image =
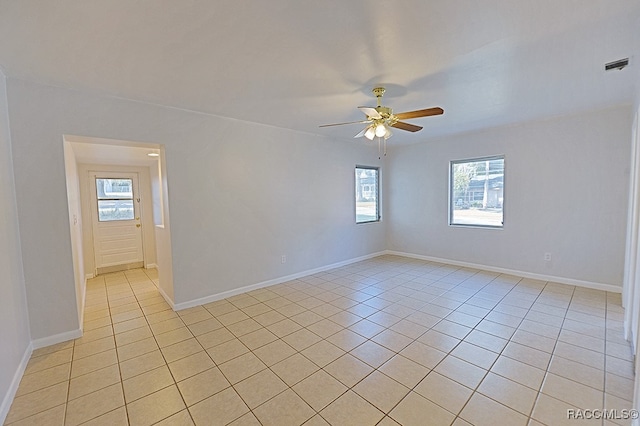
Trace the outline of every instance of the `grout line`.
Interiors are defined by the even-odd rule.
[[[565,313],[558,331],[558,335],[556,337],[549,361],[548,361],[542,381],[539,386],[536,397],[535,398],[528,417],[528,422],[534,421],[538,421],[533,418],[533,412],[534,412],[540,397],[543,388],[549,373],[549,368],[552,362],[555,355],[555,350],[561,334],[564,324],[566,317],[568,311],[575,293],[575,287],[574,287],[566,309],[565,308]],[[539,299],[544,290],[548,286],[548,282],[547,282],[536,299],[532,305]]]
[[[153,329],[151,324],[148,319],[143,307],[140,305],[140,309],[141,309],[146,323],[150,330],[158,351],[162,357],[165,366],[169,372],[173,381],[173,383],[160,389],[158,389],[151,393],[145,395],[137,399],[139,400],[153,394],[168,388],[172,386],[175,386],[185,407],[188,413],[191,420],[195,422],[191,415],[190,411],[188,410],[188,406],[182,394],[179,390],[176,379],[174,374],[169,367],[169,365],[160,345],[156,338],[156,334]],[[155,282],[153,282],[145,271],[143,271],[147,277],[154,285],[156,288]],[[182,319],[179,315],[176,317],[180,319],[184,326],[188,328]],[[178,413],[172,413],[165,418],[168,418]],[[140,300],[136,294],[136,300],[140,303]],[[125,399],[125,405],[128,406],[128,404]],[[133,376],[128,379],[130,379],[137,376]],[[123,395],[124,393],[124,387],[123,389]],[[128,413],[128,407],[127,409],[127,415]],[[162,419],[158,421],[165,420]],[[157,291],[157,288],[154,290]],[[122,382],[124,383],[124,379]]]
[[[547,334],[540,334],[520,328],[530,313],[534,312],[562,319],[560,326],[541,323],[558,329],[544,373],[544,377],[539,386],[532,406],[527,419],[529,423],[533,420],[532,416],[540,398],[544,384],[550,373],[549,369],[554,359],[560,337],[570,312],[588,315],[587,308],[592,307],[588,300],[579,299],[576,287],[572,286],[571,295],[564,308],[564,315],[560,317],[542,310],[534,309],[535,304],[539,303],[552,308],[559,308],[559,304],[547,304],[543,297],[550,293],[556,295],[552,290],[545,292],[553,283],[546,282],[540,289],[536,287],[537,293],[534,299],[529,301],[529,296],[534,295],[533,291],[518,291],[518,289],[534,289],[526,284],[521,277],[515,282],[500,280],[501,274],[431,262],[413,262],[409,261],[398,264],[396,257],[384,257],[377,261],[373,259],[312,275],[243,294],[209,304],[211,311],[205,305],[200,308],[205,310],[214,319],[235,311],[243,312],[254,321],[257,316],[270,312],[274,312],[282,315],[283,319],[267,325],[258,322],[260,327],[256,330],[238,335],[230,330],[237,328],[232,326],[244,320],[225,325],[221,323],[220,327],[195,336],[190,327],[210,318],[202,319],[187,325],[180,312],[175,317],[180,319],[182,325],[196,341],[212,362],[214,368],[218,368],[222,376],[230,383],[229,379],[219,368],[223,363],[218,365],[197,337],[223,328],[232,335],[249,351],[240,355],[252,354],[262,361],[257,355],[255,351],[265,346],[278,341],[288,344],[284,339],[292,333],[288,333],[284,335],[276,335],[268,327],[286,320],[295,322],[300,328],[294,332],[305,330],[321,339],[313,345],[324,341],[332,344],[328,339],[337,333],[324,337],[315,333],[310,329],[313,325],[326,320],[336,322],[330,319],[333,315],[349,313],[359,319],[355,323],[344,326],[345,322],[335,323],[341,327],[339,331],[348,330],[355,332],[350,327],[367,319],[377,314],[383,314],[380,319],[376,319],[384,324],[373,323],[382,327],[381,331],[369,337],[360,335],[364,340],[361,344],[347,351],[339,347],[342,352],[339,357],[333,360],[322,368],[302,353],[308,348],[298,350],[294,347],[294,353],[280,361],[257,372],[230,386],[243,402],[248,405],[242,396],[236,391],[236,385],[262,372],[266,369],[278,377],[272,367],[298,354],[313,363],[318,369],[312,375],[322,370],[339,383],[343,383],[327,371],[326,367],[347,354],[353,355],[353,350],[370,341],[393,352],[391,357],[377,367],[369,366],[373,369],[354,384],[350,386],[345,385],[347,389],[318,411],[311,407],[314,413],[310,418],[317,416],[324,418],[320,412],[351,390],[359,395],[353,388],[377,371],[410,390],[395,405],[386,411],[382,410],[366,398],[361,396],[366,401],[383,413],[382,422],[395,409],[410,395],[429,374],[433,373],[438,366],[451,355],[463,362],[469,362],[452,353],[464,342],[482,350],[486,350],[497,355],[488,368],[476,366],[484,371],[482,378],[475,387],[469,397],[457,413],[452,413],[454,419],[461,418],[459,415],[469,403],[474,394],[479,393],[479,388],[495,364],[503,355],[509,343],[514,342],[513,337],[519,331],[524,331],[548,340]],[[427,374],[419,382],[410,388],[380,370],[383,365],[398,355],[410,345],[416,342],[430,331],[434,330],[440,324],[444,324],[445,320],[470,329],[461,339],[446,332],[438,331],[459,341],[446,352],[444,357],[431,368],[418,364],[428,369]],[[134,295],[136,306],[142,313],[142,317],[131,318],[122,322],[143,318],[146,325],[149,329],[166,367],[169,371],[173,380],[172,384],[142,397],[143,398],[171,386],[177,387],[176,377],[169,367],[167,360],[157,339],[159,335],[173,331],[171,330],[156,334],[149,320],[149,316],[165,311],[152,312],[148,314],[144,311],[155,304],[145,305],[144,309],[141,303],[153,297],[147,294],[157,290],[157,283],[144,271],[146,280],[140,282],[152,284],[155,288],[151,290],[140,289],[136,291],[137,278],[123,271],[127,289],[122,290],[121,286],[126,285],[116,280],[111,283],[115,289],[109,292],[109,284],[104,276],[100,285],[102,289],[100,297],[104,297],[108,310],[113,342],[120,375],[120,384],[124,399],[124,383],[116,335],[133,331],[141,327],[136,327],[116,334],[116,326],[113,322],[113,315],[123,314],[130,311],[124,311],[114,314],[111,310],[129,304],[116,302]],[[444,316],[437,314],[438,320],[414,338],[392,328],[404,321],[420,326],[422,324],[407,319],[418,312],[429,314],[422,310],[435,302],[442,305],[435,305],[447,310]],[[493,312],[503,315],[509,315],[520,318],[518,323],[508,338],[479,329],[480,325],[487,321],[502,327],[513,327],[488,318]],[[466,340],[475,330],[506,341],[505,345],[497,352],[493,349],[487,349]],[[266,330],[275,335],[278,339],[251,349],[245,344],[242,338],[258,330]],[[604,360],[604,378],[602,394],[602,403],[604,408],[606,397],[606,387],[607,339],[609,332],[608,328],[610,307],[608,293],[604,292],[605,313],[604,324],[605,329],[603,354]],[[410,339],[409,343],[400,348],[394,345],[391,349],[373,340],[382,333],[390,331]],[[73,365],[77,362],[74,358],[77,345],[77,340],[73,342],[64,416],[66,420],[70,393]],[[321,319],[306,325],[298,324],[293,318],[300,314],[316,313]],[[311,405],[296,392],[292,387],[285,382],[286,388],[248,411],[256,418],[254,410],[290,389],[308,405]],[[506,301],[510,295],[514,295],[519,292],[528,297],[515,300],[526,300],[529,308],[523,308],[521,304],[512,304]],[[446,319],[457,312],[479,320],[472,326],[465,325],[464,317],[460,319]],[[519,315],[494,310],[503,304],[506,306],[525,310],[525,314]],[[245,310],[262,303],[269,310],[255,315],[249,315]],[[304,310],[298,313],[284,315],[279,310],[290,305],[299,306]],[[353,308],[361,305],[374,311],[364,316],[348,311]],[[230,304],[234,310],[216,315],[212,312],[217,312],[216,308],[224,303]],[[319,314],[313,309],[325,307],[325,314],[337,307],[338,313],[330,315]],[[483,297],[492,304],[492,308],[487,308],[488,304],[474,299],[476,297]],[[573,303],[586,307],[582,310],[572,311],[571,307]],[[179,392],[183,402],[191,419],[195,422],[181,392]],[[272,292],[268,299],[254,297],[267,292]],[[387,314],[399,319],[392,324],[385,317]],[[507,405],[488,397],[494,401],[522,415],[522,413]],[[344,298],[352,303],[342,303],[338,306],[333,303]],[[124,400],[125,413],[129,419],[127,399]],[[362,294],[368,297],[353,299],[349,297],[358,294]],[[518,343],[527,348],[538,349],[528,344]],[[252,303],[247,305],[247,297],[253,297]],[[282,299],[289,302],[282,304],[275,299]],[[425,289],[434,289],[433,293],[421,291]],[[419,294],[423,295],[421,299],[411,298]],[[582,349],[582,347],[569,343],[563,342],[569,345]],[[96,306],[102,303],[95,296]],[[224,362],[229,362],[239,357],[235,356]],[[507,357],[518,362],[529,363],[513,358]],[[171,344],[176,345],[186,341],[182,340]],[[558,293],[563,301],[565,293]],[[537,319],[527,320],[538,324]],[[143,339],[127,342],[133,344]],[[311,303],[316,298],[319,304]],[[445,300],[452,300],[451,304],[447,304]],[[446,376],[447,380],[458,382]],[[508,377],[503,378],[518,383]],[[356,356],[359,361],[368,364]],[[580,335],[584,333],[571,331]],[[301,380],[305,380],[310,376],[306,376]],[[178,413],[172,413],[168,417],[172,416]],[[477,282],[474,278],[480,278]],[[367,309],[362,313],[368,313]],[[182,357],[174,361],[186,358]]]
[[[493,310],[497,306],[510,294],[517,285],[516,282],[512,287],[494,306],[485,316],[481,318],[481,319],[461,340],[448,352],[446,356],[435,365],[429,374],[432,372],[450,355],[456,357],[452,353],[464,340],[472,331],[476,329],[476,328]],[[474,389],[470,389],[473,391],[469,397],[459,410],[458,413],[451,413],[455,415],[454,420],[459,418],[462,420],[464,420],[460,415],[469,402],[473,396],[477,391],[477,390],[488,374],[490,370],[506,347],[508,343],[505,345],[492,364],[486,371],[482,378],[478,383]],[[488,286],[499,277],[499,275],[493,279],[493,280],[486,284],[480,289],[467,299],[468,300],[480,292],[480,291]],[[413,392],[420,383],[415,385],[412,389]],[[457,383],[458,382],[446,376],[443,376],[449,378],[447,379],[452,380]],[[446,319],[445,317],[438,322],[440,322]],[[465,362],[469,362],[468,361],[458,358]],[[518,330],[516,326],[514,333]],[[467,387],[466,385],[459,383],[463,386]],[[518,325],[525,319],[523,318]],[[453,314],[457,309],[452,312]],[[510,337],[508,341],[511,341]],[[443,406],[442,408],[446,410]],[[511,338],[514,335],[512,334]],[[437,323],[433,326],[437,325]],[[483,367],[479,367],[483,369]],[[439,374],[441,373],[435,372]],[[499,401],[495,401],[499,403]],[[521,280],[517,281],[520,282]],[[464,301],[463,306],[465,302]],[[477,330],[480,331],[482,330]]]

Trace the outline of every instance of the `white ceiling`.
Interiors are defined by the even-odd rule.
[[[157,165],[160,153],[159,147],[154,144],[148,144],[125,141],[120,141],[98,138],[77,136],[73,135],[65,135],[64,140],[71,143],[73,153],[77,163],[129,166],[137,166],[148,167]],[[150,153],[158,154],[158,157],[149,157]]]
[[[383,103],[398,112],[441,105],[445,115],[410,120],[426,128],[415,134],[396,130],[391,143],[416,142],[433,137],[632,102],[640,72],[640,0],[450,0],[437,2],[424,0],[328,0],[312,2],[296,0],[139,0],[55,0],[0,0],[0,65],[7,76],[114,96],[161,104],[312,133],[348,139],[362,129],[359,125],[319,128],[320,124],[360,120],[359,105],[376,105],[371,89],[378,84],[388,87]],[[630,56],[631,65],[621,71],[604,72],[604,63]]]

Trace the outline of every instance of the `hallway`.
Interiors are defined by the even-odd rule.
[[[618,409],[617,414],[631,407],[633,380],[631,348],[622,337],[621,295],[395,256],[383,256],[174,313],[156,289],[157,271],[139,269],[99,276],[88,281],[83,338],[34,351],[5,425],[214,425],[415,425],[429,423],[436,425],[528,425],[631,424],[625,419],[581,421],[568,418],[568,409]]]

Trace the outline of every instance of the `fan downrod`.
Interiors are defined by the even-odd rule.
[[[381,99],[385,92],[386,91],[384,87],[377,87],[372,90],[372,91],[375,96],[376,96],[378,104],[378,106],[381,106]]]

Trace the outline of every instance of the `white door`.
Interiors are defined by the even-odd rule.
[[[92,190],[92,207],[94,251],[96,269],[105,267],[143,262],[140,196],[137,173],[90,172],[90,182]]]

